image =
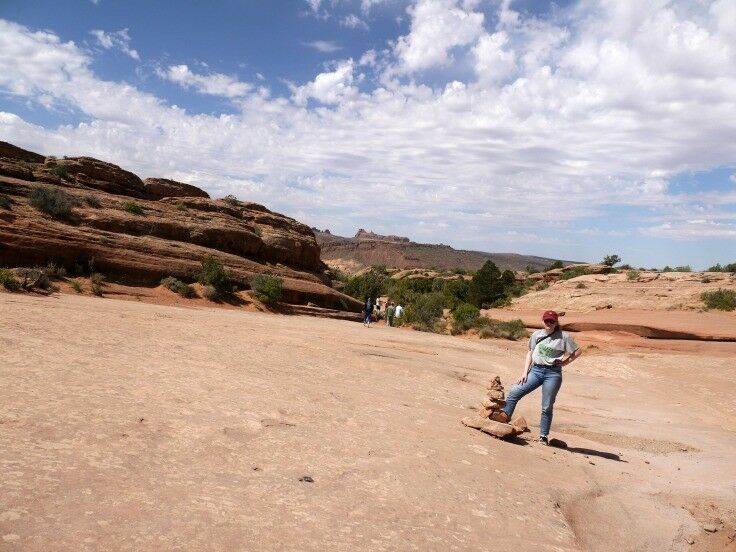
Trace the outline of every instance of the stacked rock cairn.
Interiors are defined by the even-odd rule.
[[[499,376],[495,376],[486,386],[487,392],[481,403],[477,416],[466,417],[461,421],[465,425],[502,439],[509,438],[524,432],[528,429],[526,421],[523,417],[514,418],[510,423],[507,414],[502,410],[506,403],[504,389]]]

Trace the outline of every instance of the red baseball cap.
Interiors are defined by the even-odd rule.
[[[554,311],[550,310],[543,312],[542,320],[544,321],[548,320],[552,320],[556,322],[558,321],[558,313]]]

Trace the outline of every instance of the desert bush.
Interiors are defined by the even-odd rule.
[[[188,210],[188,209],[186,205],[183,201],[178,201],[176,204],[176,209],[180,211],[184,211]]]
[[[179,280],[172,276],[170,276],[161,280],[161,285],[174,292],[186,298],[190,298],[195,297],[196,293],[193,287]]]
[[[575,266],[563,272],[560,277],[561,280],[568,280],[580,276],[589,274],[590,272],[587,267],[583,266]]]
[[[281,295],[283,284],[283,279],[277,276],[261,274],[254,277],[249,283],[251,288],[262,301],[266,298],[266,302],[275,302],[281,299]]]
[[[224,267],[224,266],[211,255],[201,261],[202,268],[198,276],[198,281],[205,286],[212,286],[216,292],[218,298],[232,293],[232,284],[229,272]],[[211,299],[211,297],[206,298]]]
[[[629,264],[623,264],[618,267],[619,270],[624,270],[629,271],[627,270],[632,270],[632,266]]]
[[[662,269],[662,272],[672,272],[675,270],[667,265]]]
[[[674,267],[673,271],[676,272],[692,272],[691,266],[689,265],[686,265],[682,266],[678,266]]]
[[[216,288],[212,285],[205,285],[203,289],[203,296],[207,299],[212,301],[216,301],[220,299],[220,295]]]
[[[586,284],[582,282],[578,282],[575,287],[577,289],[587,289],[587,288]]]
[[[6,289],[10,291],[17,291],[21,289],[21,284],[15,276],[12,271],[4,268],[0,268],[0,284]]]
[[[563,268],[564,266],[561,260],[557,260],[544,269],[544,271],[547,271],[555,269]]]
[[[134,202],[130,201],[125,201],[122,205],[123,210],[135,215],[141,216],[145,215],[145,211],[141,206]]]
[[[479,335],[482,338],[502,338],[515,341],[530,336],[522,321],[518,319],[507,322],[485,319],[489,321],[480,326]]]
[[[60,189],[40,186],[33,189],[29,196],[30,204],[35,208],[57,219],[67,219],[71,214],[72,210],[76,203],[74,198]]]
[[[640,278],[641,274],[639,271],[635,270],[628,270],[626,274],[627,278],[627,280],[632,281],[638,280]]]
[[[69,282],[72,288],[75,291],[80,294],[83,293],[83,288],[80,282],[76,280],[70,280]]]
[[[44,270],[38,267],[29,268],[27,267],[15,268],[15,272],[18,277],[23,280],[21,285],[25,288],[31,288],[48,289],[50,285],[49,277]]]
[[[359,276],[355,276],[348,279],[345,285],[344,292],[348,295],[360,300],[364,300],[367,297],[375,298],[387,292],[387,277],[371,270],[365,274]],[[402,285],[397,282],[396,286]]]
[[[46,274],[49,278],[56,279],[62,279],[66,277],[67,272],[65,268],[57,265],[54,261],[49,261],[44,269]]]
[[[474,305],[467,303],[461,303],[452,310],[453,319],[454,321],[452,329],[453,334],[461,333],[475,326],[477,320],[480,315],[479,309]]]
[[[240,202],[239,201],[234,195],[230,194],[222,198],[222,201],[232,206],[238,206]]]
[[[94,272],[90,275],[91,289],[92,293],[97,296],[103,296],[103,288],[105,277],[99,273]]]
[[[736,272],[736,262],[728,264],[722,266],[719,263],[709,268],[708,267],[708,271],[713,272]]]
[[[101,207],[101,203],[99,199],[95,196],[93,195],[86,195],[85,198],[85,202],[91,207],[95,208],[99,208]]]
[[[415,328],[424,331],[434,331],[436,322],[442,317],[443,309],[443,295],[439,293],[429,293],[416,296],[415,301],[407,306],[403,315],[405,318],[404,322],[412,324]]]
[[[548,289],[550,285],[548,282],[544,281],[543,281],[539,283],[536,288],[536,291],[542,291]]]
[[[701,299],[705,304],[706,308],[727,311],[733,311],[736,307],[736,291],[728,289],[719,289],[718,290],[703,292],[701,295]]]
[[[69,168],[65,165],[54,165],[49,171],[51,174],[56,176],[65,181],[69,176]]]
[[[10,199],[6,196],[0,194],[0,208],[7,210],[11,210],[11,203]]]
[[[254,292],[257,299],[262,302],[268,304],[277,303],[281,298],[283,281],[280,277],[265,275],[257,275],[251,280],[250,284],[251,288]]]

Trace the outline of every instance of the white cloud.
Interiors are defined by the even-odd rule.
[[[140,57],[138,53],[135,49],[130,48],[130,38],[127,28],[116,32],[110,33],[100,30],[93,30],[89,32],[96,38],[98,45],[106,49],[115,49],[119,50],[135,60],[140,60]]]
[[[399,70],[408,73],[424,70],[437,65],[444,65],[450,61],[450,52],[453,48],[473,43],[482,34],[484,17],[482,13],[465,10],[457,5],[457,0],[418,0],[415,6],[407,9],[412,18],[411,30],[409,34],[398,39],[395,50],[400,62]]]
[[[245,96],[253,90],[252,84],[241,82],[235,77],[218,73],[213,73],[206,75],[202,75],[193,73],[186,64],[181,65],[172,65],[165,69],[159,69],[157,72],[161,78],[169,80],[187,88],[192,88],[201,94],[205,94],[230,98],[237,98]]]
[[[736,191],[676,195],[667,182],[678,173],[733,166],[736,161],[736,43],[731,38],[729,3],[658,4],[629,2],[631,12],[617,11],[624,3],[588,0],[545,21],[515,12],[503,2],[493,23],[482,20],[473,3],[426,0],[412,10],[411,33],[398,39],[395,50],[366,52],[358,61],[344,60],[291,87],[292,97],[272,97],[229,75],[195,73],[188,65],[161,68],[162,76],[200,92],[230,98],[238,113],[217,115],[191,114],[127,83],[104,81],[92,71],[92,54],[54,35],[0,20],[0,91],[20,100],[84,113],[85,123],[48,128],[32,124],[13,113],[0,113],[0,134],[4,139],[46,154],[87,154],[114,162],[145,176],[171,176],[200,185],[216,196],[232,192],[289,213],[305,213],[305,221],[354,231],[356,217],[382,198],[391,198],[372,219],[377,229],[391,220],[407,234],[434,241],[447,241],[447,227],[474,236],[474,248],[494,248],[482,236],[525,239],[538,233],[540,225],[560,236],[582,218],[600,216],[622,205],[641,207],[649,217],[617,232],[641,228],[642,235],[728,237],[735,226]],[[462,69],[445,82],[426,84],[419,77],[423,68],[441,69],[452,57]],[[422,9],[433,8],[446,29],[445,37]],[[387,63],[411,72],[383,78]]]
[[[640,228],[640,232],[645,235],[650,236],[684,241],[710,239],[731,239],[736,238],[736,220],[729,223],[723,223],[705,220],[690,220],[683,223],[664,223],[657,226]]]
[[[313,81],[295,89],[293,95],[295,101],[301,105],[305,104],[308,99],[312,98],[324,104],[336,104],[345,98],[350,98],[357,95],[357,88],[353,86],[354,80],[353,72],[354,68],[354,64],[352,59],[338,63],[334,71],[319,74]]]
[[[338,51],[343,48],[333,41],[317,40],[311,42],[303,43],[304,45],[317,50],[324,53],[332,53]]]
[[[354,14],[350,14],[340,19],[340,24],[345,27],[356,29],[368,30],[369,28],[365,21],[364,21]]]

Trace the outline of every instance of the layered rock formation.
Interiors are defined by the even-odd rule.
[[[464,418],[461,422],[468,427],[474,428],[501,439],[510,438],[527,430],[527,424],[523,417],[515,418],[510,424],[508,417],[502,409],[505,405],[505,396],[504,389],[499,376],[495,376],[487,385],[487,391],[477,415]]]
[[[283,278],[283,299],[287,302],[305,304],[309,302],[324,307],[342,310],[360,311],[360,302],[331,288],[325,265],[320,261],[320,249],[310,228],[293,219],[271,211],[262,205],[234,200],[213,200],[203,191],[190,185],[164,179],[141,180],[138,176],[115,165],[87,157],[57,159],[43,157],[6,143],[0,143],[0,190],[5,208],[0,208],[0,267],[43,265],[50,261],[68,268],[93,264],[96,270],[125,283],[156,285],[165,275],[191,281],[200,268],[200,261],[211,254],[231,272],[234,282],[245,288],[256,274],[274,275]],[[31,206],[29,196],[40,187],[64,191],[73,206],[70,215],[64,220],[52,217]]]
[[[385,236],[360,229],[353,238],[342,237],[326,231],[315,230],[315,235],[322,250],[322,259],[329,264],[342,268],[354,265],[356,269],[377,265],[401,269],[420,268],[444,270],[462,269],[469,270],[478,270],[486,261],[491,260],[502,270],[525,270],[528,265],[534,270],[541,270],[553,263],[554,259],[508,253],[489,253],[477,251],[457,250],[444,244],[420,244],[400,236]]]

